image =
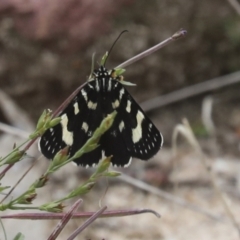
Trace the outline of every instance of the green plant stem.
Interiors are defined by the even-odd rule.
[[[12,206],[10,207],[9,208],[9,209],[14,210],[24,210],[31,209],[38,210],[39,208],[40,207],[32,206],[21,206],[23,207],[19,206]]]

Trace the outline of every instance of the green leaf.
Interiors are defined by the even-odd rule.
[[[117,177],[121,175],[121,173],[120,172],[110,171],[112,172],[107,172],[103,174],[103,176],[108,177]]]
[[[74,197],[79,196],[86,194],[92,189],[95,184],[95,182],[88,182],[75,189],[67,195],[67,197],[63,199],[69,199]]]
[[[60,123],[62,119],[60,118],[62,117],[58,117],[53,119],[47,124],[47,128],[51,128]]]
[[[10,186],[3,186],[1,187],[0,188],[0,192],[4,191],[6,189],[10,188]]]
[[[59,213],[57,212],[62,212],[62,211],[64,207],[64,205],[60,203],[55,202],[52,202],[45,204],[39,207],[39,210],[44,211],[52,212]]]
[[[46,123],[46,122],[50,121],[51,117],[51,113],[52,111],[48,109],[49,110],[44,110],[38,121],[36,129],[37,130],[41,129]]]
[[[45,175],[42,176],[32,184],[29,188],[29,189],[40,188],[46,185],[46,184],[48,180],[47,176],[43,176]]]
[[[55,171],[65,164],[67,162],[68,156],[68,151],[69,147],[68,146],[62,149],[56,154],[51,162],[47,171],[47,173],[51,173]]]
[[[111,160],[112,156],[108,157],[101,161],[100,162],[96,171],[92,176],[91,179],[92,177],[94,178],[95,176],[100,174],[108,170],[109,167],[111,163]]]
[[[120,68],[116,68],[115,70],[114,68],[116,76],[120,76],[127,70]]]
[[[101,61],[101,66],[104,66],[107,58],[108,56],[108,52],[106,52],[102,58]]]
[[[3,164],[12,164],[17,162],[25,155],[25,151],[20,150],[17,148],[13,150],[12,153],[9,154]]]

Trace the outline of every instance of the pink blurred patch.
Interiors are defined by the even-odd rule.
[[[92,0],[44,0],[0,0],[0,15],[10,17],[13,19],[16,29],[24,36],[33,40],[50,40],[62,38],[67,39],[68,43],[75,42],[77,41],[79,46],[83,44],[84,45],[90,40],[103,33],[107,32],[111,29],[112,21],[118,14],[121,9],[134,2],[134,0],[117,0],[119,1],[105,0],[98,1]]]

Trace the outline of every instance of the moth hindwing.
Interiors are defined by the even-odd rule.
[[[112,162],[113,166],[118,166],[125,167],[130,164],[133,157],[143,160],[147,160],[156,154],[160,149],[163,143],[163,139],[162,135],[121,83],[121,76],[114,74],[114,70],[108,71],[103,65],[92,73],[92,80],[88,81],[60,114],[61,122],[55,126],[47,130],[42,136],[39,142],[39,149],[46,158],[52,159],[58,151],[69,145],[68,155],[71,157],[83,146],[100,124],[104,117],[116,110],[117,114],[113,124],[108,131],[103,134],[99,141],[99,146],[92,151],[84,154],[79,158],[74,160],[77,164],[85,167],[94,166],[104,157],[112,156]]]

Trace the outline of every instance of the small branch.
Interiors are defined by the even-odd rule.
[[[73,215],[77,210],[81,204],[82,202],[81,198],[80,200],[76,201],[72,206],[68,212],[66,213],[65,214],[61,220],[57,225],[54,230],[49,237],[48,240],[53,240],[57,239],[58,236],[69,221],[72,217]]]
[[[204,215],[214,220],[221,222],[226,222],[226,220],[214,214],[191,203],[186,201],[183,199],[161,190],[148,184],[141,181],[133,178],[129,176],[122,173],[120,177],[121,180],[130,184],[138,188],[146,191],[153,194],[163,198],[174,203],[186,208]]]
[[[185,30],[180,30],[174,34],[169,38],[163,41],[151,48],[143,52],[128,60],[116,67],[114,68],[123,68],[128,66],[135,62],[140,60],[162,48],[170,43],[183,37],[187,34],[187,31]]]
[[[2,179],[8,170],[12,168],[11,167],[15,164],[10,164],[4,169],[3,170],[0,174],[0,179]]]
[[[228,1],[230,4],[234,9],[237,13],[239,16],[240,14],[240,5],[238,1],[236,0],[228,0]]]
[[[57,110],[54,111],[53,116],[54,117],[58,116],[58,115],[70,102],[78,93],[84,86],[85,85],[88,83],[86,82],[80,86],[66,99],[57,109]]]
[[[9,125],[4,123],[0,122],[0,131],[2,131],[9,134],[20,137],[25,139],[29,137],[29,136],[26,131],[20,129]]]
[[[51,220],[62,219],[65,215],[65,213],[20,213],[18,214],[14,214],[4,215],[0,217],[3,219],[12,219],[31,220],[40,220],[53,219]],[[146,209],[138,210],[140,209],[137,209],[133,210],[121,210],[105,211],[100,217],[100,218],[117,217],[122,217],[131,215],[135,215],[147,213],[151,213],[155,215],[155,216],[159,218],[161,216],[155,211],[150,209]],[[93,212],[82,212],[80,213],[74,213],[72,216],[73,219],[78,219],[87,218],[93,215],[95,213]]]
[[[200,83],[174,91],[170,93],[145,101],[140,104],[144,111],[150,111],[160,107],[180,101],[203,93],[221,88],[230,85],[240,82],[240,71],[238,71],[234,73],[219,77]]]
[[[102,208],[94,214],[81,226],[75,230],[67,240],[71,240],[75,239],[75,237],[91,224],[93,222],[108,208],[106,206]]]
[[[33,167],[36,163],[36,161],[32,163],[32,164],[26,171],[22,176],[11,189],[1,201],[0,204],[2,204],[7,197],[13,192],[16,187],[23,179]]]

